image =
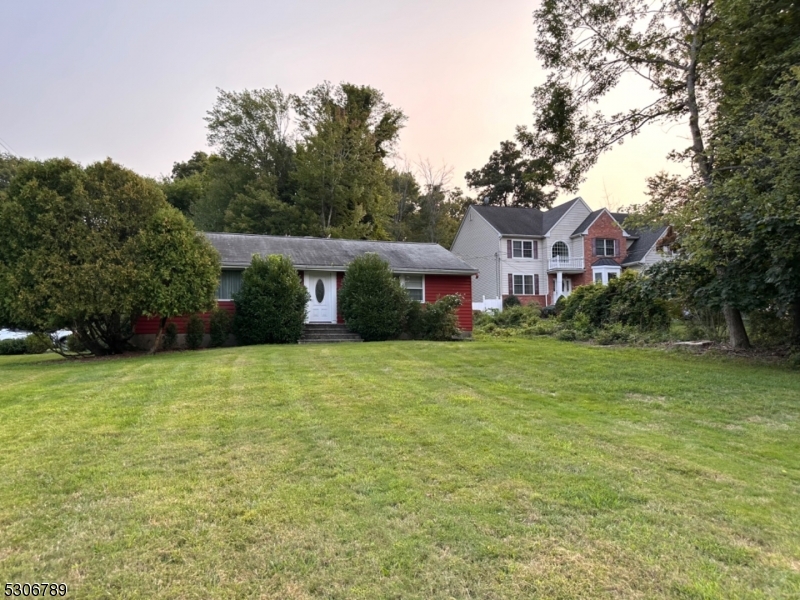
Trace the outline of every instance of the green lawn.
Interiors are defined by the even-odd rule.
[[[800,598],[800,374],[779,368],[649,350],[594,347],[542,339],[443,344],[410,342],[227,349],[74,363],[45,357],[0,357],[0,582],[67,582],[77,598]]]

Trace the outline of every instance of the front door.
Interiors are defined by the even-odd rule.
[[[305,285],[310,295],[310,300],[308,306],[307,322],[332,323],[336,323],[336,273],[313,271],[306,271],[304,274]]]

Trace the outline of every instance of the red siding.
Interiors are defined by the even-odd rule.
[[[441,297],[446,295],[457,294],[461,295],[462,299],[462,304],[458,311],[458,320],[459,326],[463,331],[471,332],[473,328],[472,297],[472,276],[440,275],[425,275],[425,302],[434,302]]]
[[[140,317],[134,325],[134,333],[138,335],[157,334],[159,326],[160,317]],[[168,319],[167,323],[175,323],[178,329],[178,334],[185,334],[189,315],[184,315],[174,318]],[[232,314],[235,312],[235,305],[233,301],[219,301],[218,306]],[[209,331],[209,327],[210,313],[204,313],[199,315],[205,323],[205,328],[207,334]]]

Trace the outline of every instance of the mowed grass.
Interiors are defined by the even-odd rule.
[[[444,344],[410,342],[279,347],[251,347],[79,362],[26,357],[0,358],[0,582],[65,581],[76,598],[800,598],[800,374],[774,367],[649,350],[594,347],[543,339]]]

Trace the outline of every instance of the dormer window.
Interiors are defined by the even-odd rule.
[[[512,240],[512,258],[533,258],[533,241],[516,240]]]

